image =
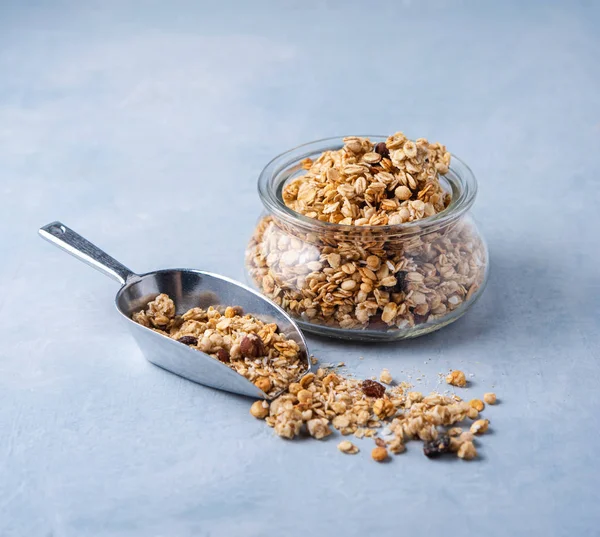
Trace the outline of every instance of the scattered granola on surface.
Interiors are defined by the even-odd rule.
[[[358,226],[365,225],[374,226],[399,224],[431,216],[444,210],[450,202],[450,195],[443,190],[438,175],[448,173],[451,155],[444,146],[438,143],[431,144],[425,139],[410,140],[399,131],[384,142],[373,144],[368,138],[344,137],[344,147],[334,151],[325,151],[314,161],[306,159],[303,164],[307,172],[284,187],[283,200],[288,207],[308,217],[332,223]]]
[[[381,373],[380,374],[380,378],[379,380],[383,383],[388,385],[392,383],[393,379],[388,369],[383,369]]]
[[[388,452],[399,454],[404,452],[406,442],[413,440],[422,440],[424,454],[430,458],[452,453],[466,460],[474,458],[477,454],[473,441],[474,434],[485,433],[490,421],[481,419],[474,422],[465,433],[459,425],[467,420],[473,410],[478,417],[478,413],[469,403],[458,396],[435,393],[425,396],[421,392],[413,391],[404,383],[388,388],[372,379],[362,380],[345,377],[331,369],[320,368],[315,372],[309,372],[298,381],[290,384],[288,390],[270,402],[258,401],[251,406],[251,414],[256,417],[264,416],[267,425],[274,428],[276,434],[288,440],[307,433],[317,439],[323,439],[333,433],[331,427],[344,436],[353,435],[357,438],[374,437],[376,445],[372,452],[372,458],[379,462],[388,458]],[[358,453],[358,448],[348,440],[338,443],[338,449],[345,453]]]
[[[283,202],[296,212],[319,221],[348,225],[348,231],[318,229],[311,233],[301,226],[296,227],[273,216],[266,216],[260,220],[246,252],[246,263],[249,273],[261,291],[295,317],[310,323],[346,329],[407,330],[426,323],[436,324],[475,298],[485,278],[487,254],[485,246],[467,217],[440,226],[403,236],[400,231],[378,232],[369,226],[397,225],[435,215],[448,207],[451,195],[443,191],[438,175],[448,173],[450,155],[441,144],[429,144],[424,138],[411,142],[401,133],[397,133],[374,146],[367,138],[345,137],[343,149],[327,151],[313,162],[307,162],[307,173],[285,186],[282,194]]]
[[[135,322],[212,356],[249,380],[266,393],[273,395],[285,388],[307,368],[302,358],[299,347],[296,342],[279,333],[277,325],[273,323],[268,324],[249,314],[245,315],[239,306],[226,307],[222,312],[212,306],[207,309],[196,307],[189,310],[182,315],[176,315],[176,309],[173,300],[165,294],[160,294],[138,313],[133,314],[132,318]],[[254,405],[251,414],[258,418],[264,418],[268,413],[268,406],[262,409]]]
[[[486,403],[491,405],[496,404],[497,400],[496,398],[496,394],[491,392],[487,392],[489,393],[485,393],[483,398],[485,402]]]

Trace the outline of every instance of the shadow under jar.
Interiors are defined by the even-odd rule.
[[[480,295],[486,284],[488,272],[488,253],[484,240],[467,212],[473,204],[477,189],[475,177],[467,165],[453,155],[448,173],[440,178],[441,185],[451,194],[451,202],[445,210],[432,216],[403,224],[380,226],[357,226],[333,224],[304,216],[287,207],[281,197],[285,184],[305,173],[301,163],[306,157],[315,159],[324,151],[341,149],[344,138],[330,138],[299,146],[273,159],[261,173],[258,184],[259,194],[265,208],[246,250],[246,269],[255,287],[293,316],[304,330],[327,336],[348,339],[385,341],[416,337],[439,329],[461,317]],[[373,143],[385,141],[386,137],[368,136]]]

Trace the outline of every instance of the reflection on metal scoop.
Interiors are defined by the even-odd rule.
[[[272,399],[279,394],[269,396],[244,377],[211,356],[134,322],[131,318],[132,314],[140,310],[159,294],[165,293],[175,301],[178,315],[194,307],[206,308],[218,305],[236,305],[265,322],[277,324],[281,333],[298,344],[307,368],[302,374],[309,370],[311,365],[305,339],[294,321],[279,307],[252,290],[226,277],[191,269],[166,269],[138,275],[133,272],[60,222],[54,222],[41,228],[38,233],[45,239],[119,282],[121,286],[115,299],[117,309],[127,320],[129,328],[146,358],[153,364],[192,381],[218,389],[258,398]]]

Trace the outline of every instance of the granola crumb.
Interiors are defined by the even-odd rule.
[[[355,454],[359,452],[359,448],[349,441],[343,441],[338,444],[338,449],[342,452],[348,454]]]
[[[475,409],[479,412],[483,411],[483,410],[485,406],[483,402],[479,399],[472,399],[469,403],[471,407]]]
[[[496,394],[492,392],[489,392],[484,394],[483,398],[484,398],[485,403],[492,405],[496,404],[497,401]]]
[[[320,439],[324,438],[332,433],[331,429],[328,427],[328,423],[327,419],[323,418],[316,418],[308,421],[307,424],[307,428],[310,435],[316,439]]]
[[[380,447],[378,446],[373,449],[371,453],[372,458],[377,462],[381,462],[385,461],[388,457],[388,453],[386,448],[384,447]]]
[[[396,437],[388,443],[388,446],[391,452],[395,454],[400,454],[406,451],[406,447],[401,438],[397,437]]]
[[[457,454],[458,457],[465,460],[470,460],[474,459],[477,455],[477,450],[472,442],[465,442],[460,445]]]
[[[457,370],[452,370],[446,377],[446,382],[451,385],[459,387],[465,387],[467,384],[466,378],[464,372]]]
[[[383,369],[381,373],[380,374],[379,380],[383,383],[388,385],[392,383],[393,379],[388,369]]]
[[[467,416],[472,420],[477,420],[479,416],[479,413],[476,408],[472,407],[471,406],[468,410]]]

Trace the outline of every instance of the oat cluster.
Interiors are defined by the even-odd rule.
[[[446,228],[407,237],[361,237],[303,233],[284,224],[272,216],[266,216],[259,222],[246,252],[247,269],[260,291],[298,319],[315,324],[347,329],[368,329],[385,330],[390,328],[407,330],[426,323],[441,324],[458,310],[465,309],[470,301],[476,297],[485,278],[487,259],[487,252],[476,230],[468,220],[463,219]]]
[[[283,191],[283,200],[288,207],[308,217],[331,223],[360,226],[375,226],[400,224],[431,216],[444,210],[450,202],[450,195],[443,190],[438,175],[448,173],[451,155],[440,143],[429,143],[424,137],[413,141],[406,138],[403,133],[399,132],[374,145],[368,138],[350,137],[344,138],[344,146],[339,150],[323,152],[315,161],[307,159],[303,163],[306,173],[286,185]]]
[[[280,333],[276,324],[272,323],[268,324],[249,314],[244,315],[241,307],[213,308],[204,309],[197,306],[178,316],[173,300],[167,294],[160,294],[141,311],[132,316],[134,321],[189,346],[212,356],[249,380],[268,395],[273,395],[280,392],[301,375],[307,368],[297,343]]]
[[[317,439],[324,439],[333,433],[332,427],[345,436],[353,435],[357,438],[372,437],[376,443],[371,455],[377,463],[388,459],[388,451],[394,454],[404,453],[407,441],[422,441],[424,454],[430,458],[453,452],[460,458],[468,460],[478,456],[473,436],[488,431],[489,420],[479,418],[479,413],[473,406],[456,395],[443,395],[436,392],[426,396],[419,392],[409,390],[407,383],[388,387],[371,379],[362,381],[345,377],[331,369],[319,368],[316,373],[308,372],[299,382],[290,384],[288,391],[270,402],[258,401],[252,405],[250,413],[257,418],[262,419],[282,438],[291,439],[301,435],[309,435]],[[349,440],[343,440],[337,445],[340,451],[347,454],[356,454],[360,449]],[[387,378],[390,372],[384,371],[381,375]]]

